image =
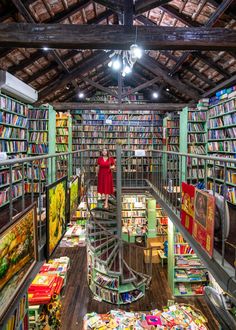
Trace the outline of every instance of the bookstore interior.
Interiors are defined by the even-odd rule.
[[[53,0],[13,0],[0,2],[0,248],[0,329],[7,330],[104,330],[108,329],[211,330],[223,329],[236,330],[236,39],[236,5],[234,0],[113,1]]]

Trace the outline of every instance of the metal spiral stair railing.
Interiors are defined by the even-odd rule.
[[[118,236],[118,232],[116,216],[116,200],[113,198],[109,200],[109,210],[103,208],[95,207],[91,209],[88,197],[88,191],[86,194],[86,201],[89,214],[89,219],[87,227],[87,235],[88,249],[94,254],[94,258],[99,265],[102,266],[108,276],[119,276],[121,285],[129,284],[130,283],[135,290],[137,288],[144,283],[146,289],[148,289],[151,279],[151,274],[146,274],[130,267],[127,262],[133,258],[136,254],[137,262],[140,263],[140,257],[144,250],[151,250],[150,253],[152,253],[151,249],[144,248],[136,245],[125,242]],[[126,261],[124,258],[124,254],[128,256]],[[149,267],[151,267],[150,263]]]

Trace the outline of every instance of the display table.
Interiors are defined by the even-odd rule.
[[[200,330],[207,330],[207,320],[205,316],[193,306],[182,304],[171,304],[171,306],[163,308],[163,311],[159,310],[153,310],[149,312],[128,312],[121,310],[112,310],[106,314],[91,313],[86,315],[84,319],[84,326],[83,330],[93,330],[98,329],[102,330],[113,329],[124,329],[128,330],[135,329],[148,329],[152,330],[157,329],[177,329]]]
[[[165,255],[163,250],[158,250],[159,258],[160,256],[161,262],[162,267],[163,269],[164,261],[168,259],[167,258]]]

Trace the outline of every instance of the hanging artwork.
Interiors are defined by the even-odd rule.
[[[49,258],[59,243],[65,232],[66,226],[66,213],[67,191],[67,177],[63,177],[54,183],[48,186],[46,190],[47,196],[47,258]]]
[[[37,262],[38,251],[37,236],[37,229],[36,204],[34,203],[15,218],[12,223],[2,228],[0,232],[0,321],[8,309],[14,302],[20,289],[27,279],[30,273]]]
[[[193,236],[195,239],[202,247],[212,258],[213,255],[214,231],[215,206],[215,197],[206,192],[201,191],[203,190],[195,189],[194,215]]]
[[[79,179],[77,175],[70,183],[69,193],[70,199],[70,203],[69,218],[70,220],[76,211],[78,207],[79,199]]]
[[[193,228],[194,207],[194,205],[195,187],[184,182],[182,184],[182,192],[181,211],[181,224],[187,229],[190,234],[192,234]]]

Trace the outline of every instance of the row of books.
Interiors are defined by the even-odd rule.
[[[47,120],[48,118],[48,111],[46,108],[45,110],[41,109],[30,109],[29,113],[28,114],[28,118],[32,120],[38,120],[42,119]]]
[[[40,142],[41,144],[43,143],[47,143],[48,141],[48,133],[46,132],[34,132],[29,134],[29,139],[30,143],[36,143]]]
[[[217,178],[223,180],[224,180],[224,168],[222,167],[216,167],[215,170],[212,166],[212,168],[208,168],[208,172],[207,173],[209,177]],[[236,172],[234,170],[228,169],[227,170],[225,176],[226,182],[230,182],[231,183],[236,184]]]
[[[48,171],[44,168],[39,169],[38,167],[34,168],[36,167],[28,167],[27,171],[27,175],[29,179],[33,178],[34,180],[37,179],[41,178],[41,180],[45,180],[46,178],[47,172]]]
[[[196,146],[192,145],[189,145],[188,148],[188,153],[193,154],[206,154],[206,150],[205,146],[201,145]]]
[[[198,258],[194,255],[188,255],[186,256],[176,256],[175,259],[175,267],[181,268],[198,267],[203,267],[203,265],[199,258]]]
[[[226,162],[226,166],[229,167],[236,167],[236,164],[231,163],[230,160],[230,159],[234,160],[236,158],[236,154],[223,154],[221,153],[219,154],[215,153],[217,154],[212,154],[211,153],[212,157],[216,157],[216,155],[219,159],[222,158],[226,158],[226,156],[229,160],[230,161]],[[216,161],[215,160],[215,165],[219,165],[224,166],[225,163],[219,160],[220,161]],[[209,164],[213,165],[214,163],[209,161]]]
[[[219,193],[219,194],[224,196],[224,192],[226,188],[226,197],[228,201],[234,204],[236,203],[236,189],[235,187],[231,187],[227,186],[225,188],[224,184],[219,184],[215,182],[209,181],[208,180],[207,187],[209,190],[213,190],[213,188],[215,192]]]
[[[186,244],[185,245],[179,244],[175,244],[174,247],[174,253],[177,254],[194,254],[194,252],[190,245]]]
[[[204,286],[203,284],[193,283],[178,283],[176,292],[177,294],[182,296],[189,295],[203,295],[204,291]]]
[[[92,292],[93,292],[98,296],[102,298],[102,299],[107,301],[111,303],[117,304],[119,300],[119,297],[118,292],[117,292],[110,290],[104,289],[97,285],[93,282],[91,284],[91,288]]]
[[[175,279],[177,280],[181,280],[198,281],[206,281],[206,274],[205,270],[193,268],[192,269],[186,270],[183,269],[175,270]]]
[[[2,125],[0,125],[0,138],[9,139],[26,139],[26,130],[24,129],[8,127],[6,127]]]
[[[60,135],[61,136],[56,136],[56,143],[61,143],[68,144],[68,136],[64,136]]]
[[[127,132],[128,130],[128,126],[124,126],[121,125],[117,126],[109,126],[103,127],[103,131],[106,132],[111,132],[115,131],[122,132]],[[86,131],[101,131],[101,126],[99,125],[94,125],[92,124],[90,125],[87,124],[82,127],[81,130]]]
[[[28,112],[28,107],[25,105],[19,102],[5,96],[1,95],[0,96],[0,107],[1,109],[11,111],[16,113],[20,115],[27,116]]]
[[[180,133],[179,128],[171,128],[169,129],[168,130],[168,136],[179,136],[179,131]]]
[[[62,153],[63,152],[68,152],[68,145],[62,144],[58,145],[57,143],[56,148],[56,152]]]
[[[41,184],[37,182],[37,183],[26,182],[25,185],[25,192],[28,193],[32,192],[37,193],[41,192],[39,191],[43,192],[44,191],[45,183],[41,183]]]
[[[147,224],[147,219],[143,217],[134,217],[136,218],[125,219],[127,218],[123,219],[123,225],[126,226],[130,226],[134,225],[137,226],[141,226],[141,227]]]
[[[58,130],[58,127],[63,127],[67,128],[68,124],[68,119],[60,119],[56,118],[56,125]]]
[[[222,127],[233,125],[235,125],[236,123],[236,115],[234,114],[230,115],[228,115],[223,117],[219,117],[211,119],[208,122],[209,128],[212,129]]]
[[[170,136],[168,140],[168,143],[173,144],[179,144],[179,137],[175,136],[176,137],[172,137]]]
[[[235,98],[233,99],[228,101],[214,106],[209,109],[209,118],[212,117],[221,115],[223,116],[229,112],[231,112],[235,111],[236,105],[236,100]]]
[[[0,110],[0,123],[5,124],[9,124],[15,126],[20,126],[24,128],[28,127],[27,126],[28,119],[24,117],[18,115],[12,114],[5,112],[4,112]]]
[[[39,131],[47,131],[48,129],[48,122],[46,121],[41,121],[29,120],[28,123],[28,129],[32,131],[34,130]]]
[[[5,170],[0,172],[0,186],[11,183],[10,182],[10,172],[9,170]],[[22,178],[22,174],[21,170],[15,169],[13,169],[11,173],[11,179],[13,183],[16,181],[21,180]]]
[[[17,330],[15,329],[24,330],[28,330],[28,311],[27,304],[28,306],[27,299],[27,294],[24,294],[23,297],[21,297],[16,307],[14,312],[9,318],[3,328],[5,330]]]
[[[134,290],[129,292],[123,293],[121,293],[120,296],[120,302],[123,303],[131,303],[139,299],[143,296],[143,292],[140,290]]]
[[[146,206],[145,201],[143,202],[144,201],[139,202],[135,201],[136,202],[127,201],[123,200],[122,205],[123,210],[138,209],[144,209]]]
[[[61,128],[57,127],[56,130],[56,135],[67,136],[68,134],[68,128],[67,127],[63,128]]]
[[[203,179],[205,175],[205,170],[201,168],[188,168],[187,174],[188,178],[197,179],[195,178],[199,179]]]
[[[188,131],[193,132],[191,131],[198,132],[205,132],[205,130],[204,123],[188,123]]]
[[[105,286],[114,289],[118,289],[119,282],[118,277],[109,277],[101,274],[97,272],[95,277],[94,280],[100,285],[104,287]]]
[[[179,146],[175,145],[168,145],[167,147],[167,151],[178,152],[179,152]]]
[[[8,141],[4,140],[6,141],[0,141],[0,152],[14,153],[23,152],[23,153],[27,152],[27,142],[25,141]]]
[[[188,134],[188,143],[206,143],[206,136],[202,134]]]
[[[214,139],[218,140],[221,139],[236,139],[236,127],[231,127],[233,128],[229,128],[213,130],[208,131],[208,138],[209,140]]]
[[[207,117],[207,112],[205,111],[199,111],[193,110],[195,111],[189,111],[188,114],[188,120],[191,121],[206,121]]]
[[[29,143],[28,148],[28,153],[33,154],[44,154],[48,153],[49,147],[48,149],[48,144],[43,144],[45,143],[39,144]]]
[[[146,215],[146,211],[142,210],[140,210],[134,209],[136,210],[128,211],[122,211],[122,217],[145,217]]]
[[[232,153],[236,152],[236,141],[219,141],[217,142],[209,142],[208,145],[208,149],[211,153],[212,151],[214,152],[218,151],[223,152],[232,152]]]
[[[15,199],[21,196],[22,194],[22,187],[21,182],[20,184],[16,184],[12,186],[11,193],[12,200],[13,199]],[[0,206],[2,206],[4,204],[9,202],[10,187],[6,189],[1,191],[0,189]]]

